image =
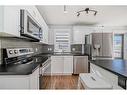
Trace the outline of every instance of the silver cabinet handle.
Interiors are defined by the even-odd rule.
[[[91,76],[91,79],[95,81],[97,80],[95,78]]]

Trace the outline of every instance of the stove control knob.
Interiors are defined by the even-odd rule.
[[[14,50],[14,53],[17,54],[19,52],[16,50]]]
[[[13,54],[13,51],[11,50],[9,50],[9,54]]]

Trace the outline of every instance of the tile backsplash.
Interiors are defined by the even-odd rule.
[[[0,65],[1,63],[1,57],[2,57],[1,53],[1,49],[4,48],[31,48],[32,47],[33,48],[35,53],[33,54],[46,53],[51,53],[53,49],[53,45],[49,45],[43,44],[41,42],[41,44],[37,42],[32,42],[27,40],[16,38],[10,38],[0,37]]]
[[[1,63],[1,39],[0,41],[0,65]]]
[[[82,44],[72,44],[71,47],[71,52],[74,53],[82,53]]]

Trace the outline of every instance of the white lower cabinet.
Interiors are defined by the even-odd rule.
[[[28,75],[0,75],[0,89],[39,89],[39,68],[37,68],[32,74]]]
[[[21,75],[0,75],[0,89],[29,89],[29,76]]]
[[[64,56],[64,74],[72,74],[73,72],[73,56]]]
[[[113,86],[113,89],[123,89],[119,86],[118,85],[118,76],[104,69],[103,69],[100,67],[92,63],[90,63],[90,73],[96,73],[97,74],[102,78]]]
[[[30,89],[39,89],[39,68],[35,70],[30,76]]]
[[[51,74],[62,74],[63,72],[63,68],[64,70],[63,65],[64,67],[63,60],[63,56],[52,56],[51,59]]]
[[[73,56],[52,56],[51,59],[51,74],[54,75],[58,75],[71,74],[73,73]]]

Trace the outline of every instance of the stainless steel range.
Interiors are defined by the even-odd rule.
[[[2,65],[4,66],[14,64],[29,64],[33,62],[33,56],[32,58],[33,52],[34,54],[33,48],[12,48],[14,49],[8,48],[9,49],[6,48],[4,49],[2,49],[2,62],[3,60]]]

